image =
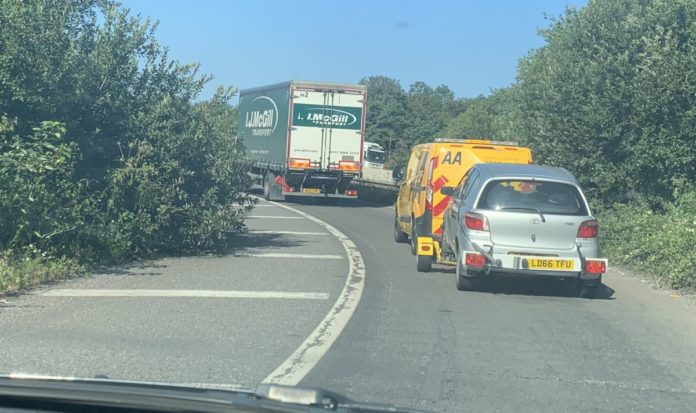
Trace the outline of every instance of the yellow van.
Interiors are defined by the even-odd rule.
[[[423,272],[429,272],[433,262],[454,265],[454,257],[442,252],[441,245],[443,230],[443,213],[449,204],[451,197],[440,193],[440,189],[445,186],[456,187],[464,175],[476,163],[516,163],[529,164],[533,163],[531,150],[513,143],[471,139],[461,140],[450,139],[444,140],[439,139],[432,143],[421,144],[414,147],[407,168],[396,178],[402,178],[396,205],[394,225],[394,238],[396,242],[406,243],[410,238],[412,252],[417,258],[417,270]]]

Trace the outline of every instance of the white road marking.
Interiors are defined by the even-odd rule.
[[[289,219],[293,220],[298,219],[303,219],[303,217],[287,216],[275,216],[255,215],[251,215],[246,217],[246,218],[257,219]]]
[[[54,289],[43,292],[37,294],[41,296],[56,297],[176,297],[199,298],[243,298],[266,299],[289,299],[312,300],[327,300],[329,297],[329,293],[302,292],[264,291],[245,291],[223,290],[177,290],[155,289]]]
[[[318,235],[316,236],[323,235],[330,235],[329,233],[323,232],[319,232],[297,231],[293,231],[271,230],[251,230],[247,233],[252,234],[262,234],[285,235],[313,235],[311,236]]]
[[[263,380],[267,383],[275,383],[287,385],[296,385],[307,375],[328,351],[346,326],[356,310],[364,289],[365,281],[365,265],[361,254],[352,240],[331,225],[309,214],[291,207],[273,202],[270,203],[294,212],[311,221],[320,225],[339,240],[346,252],[349,263],[349,269],[345,284],[336,301],[325,317],[314,330],[296,350],[293,354]]]
[[[279,258],[298,259],[296,258],[305,259],[320,259],[341,260],[346,258],[342,255],[320,254],[302,254],[280,253],[259,253],[255,254],[238,254],[233,256],[238,257],[244,257],[267,258]]]
[[[258,204],[254,205],[254,207],[274,207],[274,205],[266,204]]]

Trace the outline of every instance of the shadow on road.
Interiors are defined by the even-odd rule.
[[[250,233],[236,236],[232,243],[232,248],[223,255],[243,253],[250,249],[279,248],[286,248],[306,245],[307,242],[292,237],[287,235],[279,234],[258,234]]]
[[[580,287],[572,280],[559,280],[540,278],[532,278],[491,276],[475,291],[480,292],[494,294],[538,296],[573,297],[578,297]],[[615,290],[603,283],[600,286],[595,299],[614,300],[614,296]],[[437,271],[451,275],[454,290],[454,270],[446,269]]]
[[[163,273],[160,271],[152,271],[154,270],[163,269],[167,267],[166,265],[157,263],[150,261],[140,261],[142,262],[137,262],[115,266],[100,266],[90,269],[90,272],[96,274],[104,274],[120,276],[158,276]]]

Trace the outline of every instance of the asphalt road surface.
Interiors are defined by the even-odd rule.
[[[346,201],[334,206],[299,203],[261,203],[247,223],[253,232],[239,240],[239,247],[229,256],[172,258],[42,287],[0,304],[0,371],[167,381],[213,386],[250,388],[262,381],[325,387],[357,399],[441,411],[577,412],[582,411],[696,411],[696,313],[693,301],[654,289],[631,275],[610,269],[600,300],[576,299],[562,283],[524,280],[498,280],[482,292],[457,292],[452,268],[436,266],[431,274],[416,273],[415,261],[407,245],[392,242],[393,208]]]

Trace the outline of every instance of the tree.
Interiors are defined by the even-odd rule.
[[[570,10],[541,32],[548,44],[532,52],[520,62],[514,114],[519,132],[543,162],[569,168],[576,174],[593,198],[608,203],[627,200],[629,194],[642,196],[654,205],[673,198],[674,188],[695,180],[696,174],[696,81],[696,27],[691,16],[696,15],[696,3],[690,0],[658,1],[605,0],[591,2],[580,10]]]
[[[243,227],[243,215],[250,202],[243,191],[248,187],[243,150],[235,140],[236,112],[229,102],[236,90],[223,87],[210,101],[193,103],[210,77],[198,74],[198,64],[183,64],[169,59],[167,52],[155,39],[155,24],[136,16],[112,0],[66,0],[23,2],[0,0],[0,111],[0,156],[3,160],[0,170],[0,209],[3,213],[0,249],[19,249],[38,243],[52,252],[96,260],[118,260],[149,256],[158,252],[178,253],[223,249]]]
[[[404,138],[404,126],[407,120],[406,103],[406,96],[398,81],[384,76],[373,76],[361,79],[360,84],[366,85],[368,90],[368,108],[366,120],[366,141],[379,143],[390,153]]]

